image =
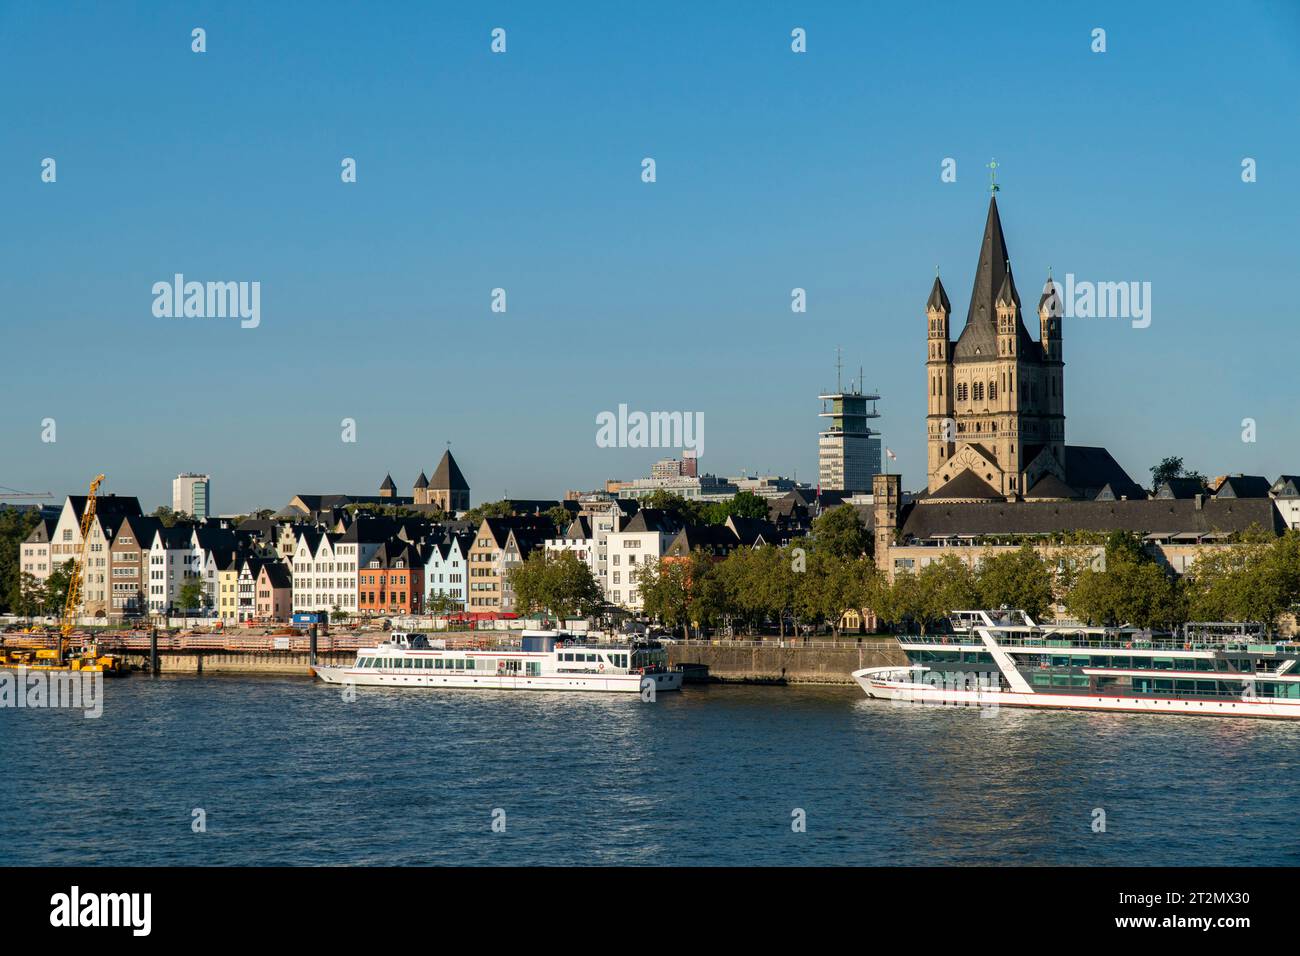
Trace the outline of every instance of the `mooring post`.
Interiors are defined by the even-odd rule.
[[[309,663],[314,666],[317,662],[317,653],[318,627],[316,624],[312,624],[309,629]]]
[[[155,675],[159,673],[158,651],[158,647],[157,643],[158,639],[157,626],[151,628],[150,643],[150,673]]]

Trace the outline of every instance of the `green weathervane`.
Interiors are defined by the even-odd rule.
[[[996,169],[998,165],[994,159],[987,166],[990,170],[990,190],[992,194],[1001,190],[996,180]]]

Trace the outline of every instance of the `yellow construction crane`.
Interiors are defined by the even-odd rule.
[[[88,562],[89,544],[89,535],[96,509],[96,497],[98,489],[105,479],[105,474],[100,474],[91,481],[80,525],[81,540],[80,551],[70,575],[61,622],[58,644],[58,661],[61,665],[65,660],[65,646],[68,637],[74,628],[77,608],[80,600],[81,582]]]

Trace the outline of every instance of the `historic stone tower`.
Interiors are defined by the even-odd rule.
[[[950,333],[951,306],[941,281],[936,276],[926,307],[928,326],[927,380],[928,398],[928,500],[952,501],[1057,497],[1058,482],[1065,482],[1063,370],[1059,300],[1049,279],[1039,303],[1040,341],[1034,341],[1025,327],[994,195],[990,202],[966,323],[954,345]],[[1034,489],[1050,476],[1054,481]]]

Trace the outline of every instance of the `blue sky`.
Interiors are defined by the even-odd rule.
[[[1065,320],[1067,441],[1108,446],[1138,481],[1159,456],[1177,453],[1206,474],[1300,472],[1295,396],[1300,15],[1295,4],[868,4],[864,3],[448,4],[0,4],[0,258],[0,326],[7,356],[0,433],[0,486],[77,493],[98,470],[148,508],[170,500],[170,478],[182,470],[211,472],[217,511],[280,506],[295,492],[373,492],[388,470],[403,491],[451,445],[479,501],[510,495],[546,497],[648,472],[655,450],[597,448],[595,415],[619,407],[704,413],[706,471],[779,472],[815,480],[818,391],[834,381],[835,347],[883,396],[881,425],[908,488],[924,485],[925,302],[937,264],[962,324],[989,195],[985,163],[998,159],[1003,227],[1026,305],[1044,275],[1152,282],[1152,326],[1135,330],[1126,320]],[[180,271],[190,279],[260,281],[261,327],[242,330],[235,320],[155,318],[150,287]],[[358,183],[340,182],[342,157],[358,160]],[[507,53],[489,52],[491,28],[507,29]],[[790,52],[791,28],[807,29],[808,53]],[[807,289],[808,313],[790,312],[791,288]],[[507,289],[508,312],[489,311],[492,288]],[[42,158],[57,159],[57,183],[40,182]],[[193,27],[206,28],[208,52],[190,52]],[[958,160],[956,183],[939,181],[944,157]],[[644,156],[657,160],[657,183],[640,182]],[[357,443],[340,441],[342,418],[357,420]],[[1090,52],[1092,28],[1107,30],[1107,52]],[[1242,158],[1257,160],[1258,182],[1241,182]],[[57,420],[57,442],[40,442],[43,418]],[[1257,442],[1242,442],[1242,418],[1256,419]]]

